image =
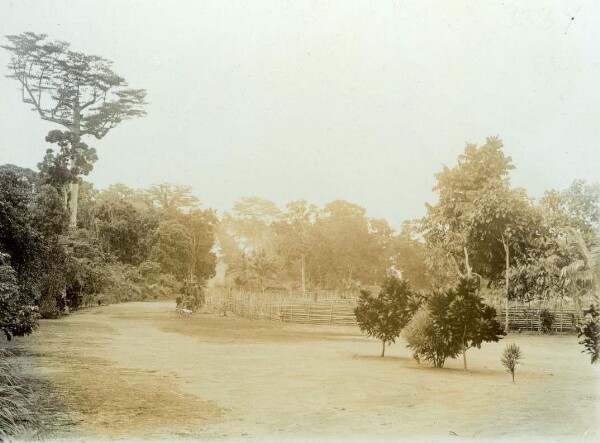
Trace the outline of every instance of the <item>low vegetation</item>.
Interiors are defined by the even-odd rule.
[[[516,367],[520,362],[523,356],[520,347],[514,343],[509,343],[505,348],[502,353],[501,360],[502,364],[511,375],[514,384]]]
[[[0,441],[10,440],[10,438],[25,439],[29,439],[35,436],[38,425],[36,417],[33,412],[33,408],[26,388],[18,373],[17,368],[8,361],[11,355],[8,351],[0,349]]]

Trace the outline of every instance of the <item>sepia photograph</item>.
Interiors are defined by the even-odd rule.
[[[600,435],[600,2],[587,0],[0,0],[0,442],[599,442]]]

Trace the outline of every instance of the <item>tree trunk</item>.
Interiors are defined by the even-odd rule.
[[[581,302],[579,294],[574,294],[573,299],[575,307],[575,315],[578,322],[582,317]]]
[[[69,205],[69,187],[66,185],[65,184],[62,188],[62,195],[65,207],[66,208],[68,209]]]
[[[384,357],[385,353],[385,348],[386,344],[385,340],[382,340],[383,346],[382,345],[382,350],[381,357]]]
[[[462,350],[463,358],[463,366],[465,371],[467,371],[468,370],[467,365],[466,352],[467,350],[465,346],[464,345]]]
[[[306,255],[302,254],[301,259],[301,278],[302,294],[305,295],[306,291],[306,286],[305,267],[305,256]]]
[[[506,295],[505,302],[505,330],[507,334],[509,331],[509,277],[510,255],[509,246],[503,235],[502,238],[502,242],[504,247],[505,253],[505,291]]]
[[[69,221],[69,225],[71,229],[76,229],[77,225],[78,198],[79,186],[79,177],[76,177],[75,183],[70,183],[70,190],[69,213],[70,217]],[[74,100],[73,117],[73,125],[71,129],[73,133],[79,138],[80,134],[80,127],[81,121],[79,99]]]
[[[472,277],[472,270],[469,261],[469,257],[468,252],[466,247],[463,247],[464,251],[465,258],[466,276],[469,279],[473,278]]]
[[[70,183],[70,191],[69,210],[69,214],[70,218],[69,225],[74,230],[77,226],[78,197],[79,185],[77,181],[76,183]]]

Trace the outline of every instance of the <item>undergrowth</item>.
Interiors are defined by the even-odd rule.
[[[13,354],[5,350],[0,350],[0,441],[5,442],[16,440],[30,440],[36,437],[37,432],[35,431],[37,418],[33,412],[32,405],[28,395],[28,390],[23,380],[18,374],[15,367],[10,361]]]

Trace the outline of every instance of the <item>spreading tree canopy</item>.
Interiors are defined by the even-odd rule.
[[[498,281],[504,276],[507,309],[509,296],[509,268],[516,263],[517,254],[524,255],[529,242],[538,236],[542,227],[542,217],[527,197],[524,190],[511,188],[508,176],[509,170],[514,169],[511,158],[504,155],[502,142],[497,138],[488,138],[483,146],[468,145],[454,168],[444,167],[443,171],[436,175],[437,184],[434,190],[439,192],[438,204],[427,206],[427,215],[422,221],[422,229],[429,248],[436,254],[443,253],[455,266],[459,277],[469,278],[474,274],[492,281]],[[508,330],[508,314],[505,319]]]
[[[23,102],[32,106],[32,110],[38,113],[41,119],[57,124],[68,130],[60,136],[66,145],[51,163],[58,162],[61,168],[68,168],[64,163],[68,158],[72,174],[77,172],[80,167],[91,168],[91,164],[95,159],[88,149],[81,146],[81,137],[88,135],[100,139],[121,122],[136,117],[143,116],[146,94],[146,90],[130,88],[124,78],[115,73],[112,68],[112,62],[96,55],[89,55],[71,50],[69,43],[62,41],[47,41],[47,35],[28,32],[7,37],[9,44],[1,46],[11,53],[8,77],[19,81]],[[77,219],[78,180],[72,178],[70,188],[70,224],[75,227]]]

